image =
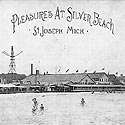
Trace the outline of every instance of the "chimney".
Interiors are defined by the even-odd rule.
[[[36,75],[40,74],[39,73],[39,70],[36,70]]]
[[[33,75],[33,64],[31,64],[31,75]]]

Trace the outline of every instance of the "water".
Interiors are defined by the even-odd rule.
[[[1,101],[0,102],[0,125],[125,125],[125,93],[93,93],[95,94],[87,93],[32,93],[34,94],[28,93],[24,93],[20,94],[1,94],[0,97]],[[38,102],[38,110],[34,113],[32,113],[33,104],[32,99],[32,98],[36,97]],[[83,96],[86,102],[84,106],[80,104],[81,99]],[[45,108],[44,111],[40,111],[40,104],[43,103]]]

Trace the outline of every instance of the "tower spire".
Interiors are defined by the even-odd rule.
[[[5,51],[1,52],[7,56],[11,57],[10,58],[9,71],[8,73],[16,73],[16,66],[15,61],[15,57],[22,53],[24,51],[22,51],[19,53],[15,55],[14,54],[14,50],[12,45],[11,48],[11,54],[10,55]]]

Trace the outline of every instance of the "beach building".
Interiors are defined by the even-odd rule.
[[[105,74],[107,73],[93,73],[95,74],[89,73],[77,73],[61,74],[39,74],[35,73],[37,74],[30,75],[26,77],[26,78],[22,80],[23,82],[23,84],[42,85],[48,85],[59,84],[57,85],[62,84],[70,84],[68,83],[77,84],[84,84],[88,85],[91,84],[89,85],[94,84],[109,84],[109,77]]]
[[[0,73],[0,93],[3,94],[15,93],[22,92],[26,92],[27,91],[27,87],[23,86],[20,85],[20,82],[22,78],[23,80],[26,76],[23,74],[18,74],[14,73],[12,74],[10,73],[6,74],[2,73],[1,75]],[[18,85],[20,86],[17,86]]]
[[[0,83],[7,84],[14,82],[19,81],[25,78],[27,76],[23,74],[12,73],[14,74],[10,73],[8,73],[6,74],[2,73],[1,75],[0,73],[0,81],[1,79]]]
[[[125,86],[125,76],[122,74],[118,77],[117,78],[120,82],[121,83]]]
[[[18,86],[11,84],[0,84],[0,94],[5,94],[18,93],[22,93],[27,92],[27,87],[23,86]]]
[[[122,85],[115,75],[112,74],[108,75],[107,74],[103,72],[93,73],[78,73],[60,74],[39,74],[39,71],[37,71],[36,74],[33,74],[26,77],[22,80],[22,83],[13,85],[11,84],[6,84],[6,86],[3,86],[3,84],[0,88],[0,92],[3,93],[11,93],[30,92],[34,92],[32,93],[39,92],[46,92],[50,91],[55,92],[69,92],[82,91],[86,91],[90,92],[95,91],[110,91],[110,92],[114,91],[118,91],[125,90],[125,86]],[[0,79],[2,79],[1,81],[4,79],[2,78]]]
[[[106,84],[110,84],[109,78],[107,74],[104,72],[99,72],[95,73],[88,73],[88,74],[96,83],[97,84],[102,84],[100,85]]]
[[[71,82],[76,83],[81,82],[79,81],[87,75],[86,73],[73,73],[71,74],[36,74],[30,75],[24,79],[23,80],[24,85],[25,83],[34,84],[47,84],[45,85],[55,84],[65,82],[65,83],[68,82],[73,81]]]
[[[23,80],[23,85],[27,85],[31,87],[31,86],[35,88],[36,88],[37,85],[37,90],[44,91],[96,91],[115,90],[115,87],[121,89],[121,84],[118,79],[117,79],[115,75],[111,74],[112,75],[108,75],[104,72],[90,73],[79,73],[61,74],[39,74],[38,70],[36,73],[37,74],[33,74],[28,76],[24,79]]]
[[[49,74],[48,72],[40,75],[39,70],[38,71],[37,69],[35,74],[33,74],[33,64],[31,64],[31,74],[23,79],[22,82],[23,83],[22,85],[28,86],[29,89],[32,90],[31,88],[36,91],[36,90],[40,92],[45,91],[94,91],[92,90],[102,91],[106,90],[109,86],[110,89],[113,89],[114,85],[121,85],[119,81],[115,75],[111,74],[110,75],[105,73],[106,72],[102,72],[86,73],[87,72],[81,73],[75,73],[57,74]],[[118,87],[118,86],[114,86],[116,87]]]
[[[117,78],[114,74],[110,74],[108,75],[110,84],[117,85],[122,85],[122,84],[118,78],[118,76]]]
[[[6,81],[6,79],[2,76],[0,74],[0,84],[4,84]]]
[[[36,86],[35,85],[43,86],[46,88],[43,90],[50,91],[72,91],[73,89],[74,88],[69,85],[71,84],[75,84],[75,85],[79,84],[83,85],[87,84],[91,85],[89,84],[96,84],[96,82],[92,79],[91,78],[87,73],[78,73],[62,74],[38,74],[36,71],[36,74],[33,74],[28,76],[24,79],[23,80],[23,84],[28,84],[34,86],[32,85]]]
[[[83,77],[79,82],[79,84],[90,85],[96,84],[96,81],[95,83],[94,79],[91,78],[89,74],[85,74],[87,75]]]
[[[36,74],[30,75],[24,79],[23,80],[23,84],[36,85],[45,86],[45,89],[43,90],[50,91],[67,91],[65,90],[69,91],[70,87],[65,85],[71,82],[75,84],[75,83],[79,83],[81,79],[85,77],[88,74],[82,73],[77,73],[79,74],[74,73],[72,74]]]

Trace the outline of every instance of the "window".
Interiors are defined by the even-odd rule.
[[[86,78],[85,83],[86,85],[88,81],[88,80]]]
[[[27,81],[28,84],[31,84],[31,81]]]
[[[37,80],[37,84],[40,84],[39,80],[38,82]]]
[[[99,81],[99,78],[93,78],[95,81]]]

